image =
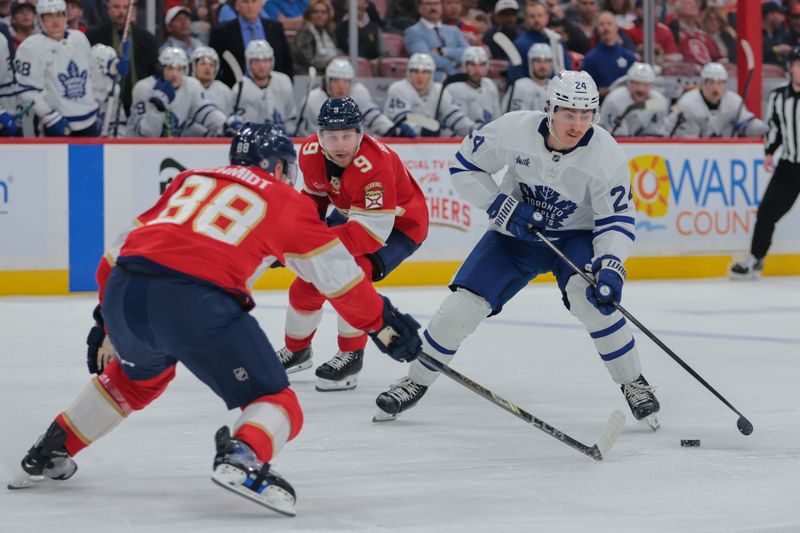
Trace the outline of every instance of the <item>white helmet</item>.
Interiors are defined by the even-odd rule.
[[[102,44],[94,44],[91,49],[92,58],[93,58],[100,72],[104,75],[112,77],[116,75],[116,65],[117,55],[114,49],[110,46]]]
[[[64,0],[39,0],[36,6],[36,13],[40,16],[44,14],[66,12],[66,4]]]
[[[158,60],[163,67],[174,66],[182,67],[185,71],[188,66],[188,58],[185,52],[181,48],[175,47],[166,47],[159,53]]]
[[[546,109],[547,113],[548,127],[551,127],[553,115],[557,107],[573,109],[584,109],[595,110],[594,123],[600,118],[597,112],[599,105],[599,93],[592,77],[586,71],[569,71],[563,70],[550,80],[548,86],[548,99]]]
[[[627,73],[628,80],[636,82],[652,84],[655,80],[656,76],[655,72],[652,66],[646,63],[638,62],[634,62],[628,70]]]
[[[476,46],[469,46],[464,51],[462,55],[461,61],[464,66],[470,63],[483,65],[488,64],[488,57],[484,48]]]
[[[270,44],[265,40],[252,40],[247,46],[245,50],[245,58],[247,63],[254,59],[261,59],[274,60],[274,51]]]
[[[551,47],[547,44],[543,43],[534,43],[528,50],[527,55],[528,63],[532,62],[535,59],[546,59],[552,61],[553,57],[552,51]]]
[[[354,70],[349,60],[343,57],[339,57],[331,60],[328,64],[325,70],[325,75],[326,83],[331,79],[338,79],[353,80],[355,76]]]
[[[705,65],[702,69],[701,74],[701,78],[703,81],[708,80],[715,80],[728,81],[728,74],[726,68],[721,64],[716,62],[712,62]]]
[[[415,70],[435,72],[436,68],[435,63],[431,55],[426,53],[415,53],[410,56],[407,67],[408,71]]]
[[[212,48],[205,46],[201,46],[196,48],[193,52],[191,56],[191,64],[193,69],[194,69],[198,60],[203,59],[209,59],[213,61],[215,65],[214,78],[219,70],[219,57],[216,51]]]

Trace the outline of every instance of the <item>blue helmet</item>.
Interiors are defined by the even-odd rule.
[[[350,97],[336,98],[327,100],[322,106],[317,119],[319,131],[355,129],[360,134],[363,130],[363,118],[356,102]]]
[[[291,140],[286,133],[282,126],[276,125],[270,122],[260,123],[247,123],[234,135],[229,152],[230,163],[234,165],[255,166],[274,173],[277,163],[284,162],[285,181],[292,185],[296,179],[297,169],[296,165],[297,155]]]

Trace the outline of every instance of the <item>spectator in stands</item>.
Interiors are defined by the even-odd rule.
[[[789,30],[784,25],[784,15],[780,6],[772,2],[767,2],[762,4],[763,46],[763,62],[768,64],[785,65],[788,54],[791,50]]]
[[[605,5],[603,9],[612,13],[614,17],[617,27],[621,29],[626,30],[632,27],[636,18],[633,8],[633,0],[605,0]]]
[[[404,33],[405,47],[410,54],[419,53],[427,53],[433,57],[437,68],[435,75],[435,80],[441,80],[448,76],[458,72],[463,53],[468,45],[460,31],[456,28],[442,23],[441,17],[442,11],[442,0],[418,0],[418,9],[421,19],[415,24],[407,28]]]
[[[590,74],[597,85],[601,100],[608,93],[613,82],[624,75],[636,60],[635,54],[622,46],[614,14],[608,11],[603,11],[598,18],[598,43],[584,58],[581,68]]]
[[[582,55],[588,52],[591,48],[591,43],[590,39],[586,37],[578,25],[563,16],[563,9],[559,5],[549,13],[549,19],[548,28],[558,33],[568,50]]]
[[[469,9],[464,18],[464,21],[475,28],[480,37],[480,41],[485,47],[487,43],[483,42],[482,37],[489,29],[490,25],[490,18],[488,14],[477,9]]]
[[[559,34],[547,27],[549,20],[547,7],[539,2],[529,2],[526,7],[524,30],[514,43],[522,57],[527,57],[527,51],[534,43],[547,43],[553,51],[553,63],[555,72],[572,69],[572,61],[568,54],[567,49]],[[522,65],[517,69],[510,69],[510,82],[526,75],[527,65]]]
[[[403,34],[407,28],[418,22],[419,16],[416,6],[416,0],[388,0],[385,15],[386,24],[385,31],[392,33]]]
[[[481,43],[481,38],[475,27],[468,24],[463,20],[464,10],[462,0],[443,0],[442,5],[442,12],[441,19],[443,24],[457,27],[467,43],[471,46],[479,46]]]
[[[674,35],[667,25],[660,22],[656,21],[655,30],[655,53],[657,61],[677,62],[682,60],[682,56],[678,50]],[[643,0],[636,0],[634,11],[636,18],[632,27],[624,31],[630,37],[634,44],[638,53],[643,53],[644,28],[643,27],[644,15]]]
[[[121,97],[126,115],[130,117],[131,94],[133,86],[139,81],[159,72],[158,53],[157,41],[153,35],[136,24],[137,11],[134,4],[132,16],[132,24],[129,31],[130,49],[134,51],[131,56],[130,69],[128,74],[121,83],[122,90]],[[120,44],[126,17],[128,4],[128,0],[108,0],[106,8],[107,17],[99,26],[91,27],[86,34],[91,44],[104,44],[110,46],[116,50],[120,50]]]
[[[66,29],[71,30],[81,31],[85,34],[88,28],[83,19],[83,8],[81,0],[66,0],[67,14],[67,22]]]
[[[287,30],[297,31],[304,23],[303,14],[307,6],[307,0],[270,0],[262,4],[260,15],[262,19],[268,19],[281,24]],[[218,18],[219,24],[235,19],[240,11],[238,5],[238,0],[229,1],[220,7]]]
[[[348,12],[349,8],[349,0],[331,0],[331,3],[334,9],[334,17],[333,21],[337,25]],[[384,29],[384,22],[375,4],[372,0],[368,0],[367,3],[366,12],[371,22],[375,22],[380,28]],[[381,0],[385,8],[386,0]]]
[[[597,19],[599,11],[598,0],[574,0],[572,8],[567,11],[567,17],[575,23],[582,31],[587,39],[592,39],[594,35],[594,31],[597,24]]]
[[[674,35],[684,62],[704,65],[714,61],[724,61],[723,57],[712,38],[704,31],[698,25],[700,15],[699,0],[676,0],[676,19],[670,22],[669,26]]]
[[[792,6],[789,12],[788,23],[789,21],[789,43],[793,46],[800,45],[800,5],[797,4]]]
[[[495,25],[490,28],[483,36],[483,41],[488,47],[492,58],[508,60],[508,55],[493,41],[493,34],[497,32],[502,32],[510,39],[512,43],[519,37],[521,31],[518,25],[519,5],[517,0],[498,0],[494,8],[494,15]]]
[[[267,40],[274,52],[274,69],[279,72],[283,72],[291,77],[294,73],[288,43],[281,23],[270,20],[261,16],[264,0],[235,0],[237,17],[222,24],[212,30],[209,44],[221,58],[225,49],[231,52],[243,70],[245,70],[245,60],[244,51],[246,46],[251,40],[262,39]],[[223,60],[220,71],[220,80],[228,86],[232,86],[235,80],[227,64]]]
[[[36,32],[36,12],[35,3],[31,0],[16,0],[12,3],[11,10],[11,24],[10,29],[12,36],[11,45],[15,51],[25,39]]]
[[[358,34],[358,56],[368,59],[377,59],[385,54],[382,31],[377,23],[371,20],[367,12],[368,3],[367,0],[357,0]],[[342,50],[346,53],[349,49],[349,11],[336,26],[336,41],[340,50]]]
[[[196,48],[203,46],[203,43],[196,38],[191,36],[191,13],[189,9],[183,6],[174,6],[167,10],[164,20],[167,37],[160,50],[169,47],[177,47],[182,49],[186,53],[187,57],[191,57]]]
[[[727,58],[729,62],[735,64],[737,59],[737,47],[736,32],[731,28],[719,7],[709,5],[703,13],[701,26],[712,38],[723,56]]]
[[[0,25],[5,25],[7,30],[7,26],[10,25],[11,19],[11,0],[0,0]]]
[[[321,72],[332,58],[343,54],[342,49],[337,47],[334,32],[334,10],[329,0],[311,0],[308,4],[304,14],[305,23],[299,30],[290,44],[290,50],[294,68],[299,72],[305,73],[312,65]]]

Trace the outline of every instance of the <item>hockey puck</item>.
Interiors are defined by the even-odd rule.
[[[700,447],[701,440],[697,439],[681,439],[680,443],[682,447]]]

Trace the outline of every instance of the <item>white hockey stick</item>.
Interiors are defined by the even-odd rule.
[[[317,69],[313,66],[309,66],[308,73],[308,84],[305,96],[298,115],[297,125],[293,134],[296,138],[300,130],[303,122],[305,109],[306,109],[309,97],[317,78]]]
[[[114,120],[112,137],[116,138],[118,133],[119,119],[121,108],[122,84],[123,78],[117,74],[114,79],[115,84],[119,84],[120,90],[117,94],[112,84],[111,94],[112,98],[110,107],[113,111]],[[118,58],[122,54],[129,39],[129,30],[133,20],[134,8],[134,0],[129,0],[126,10],[125,24],[121,40],[116,51]],[[101,136],[107,136],[110,126],[111,116],[107,111],[101,130]]]
[[[493,34],[492,39],[503,51],[507,55],[512,66],[517,67],[522,65],[522,59],[518,50],[511,40],[503,33],[498,31]]]
[[[406,113],[396,120],[393,125],[388,131],[388,133],[395,133],[395,131],[400,124],[407,122],[418,125],[433,132],[438,132],[440,128],[439,122],[427,116],[415,113]]]
[[[229,50],[225,50],[222,54],[222,58],[226,63],[233,74],[235,79],[235,82],[239,84],[239,87],[233,109],[233,113],[235,114],[240,102],[243,90],[243,80],[244,74],[238,62],[233,54]]]

